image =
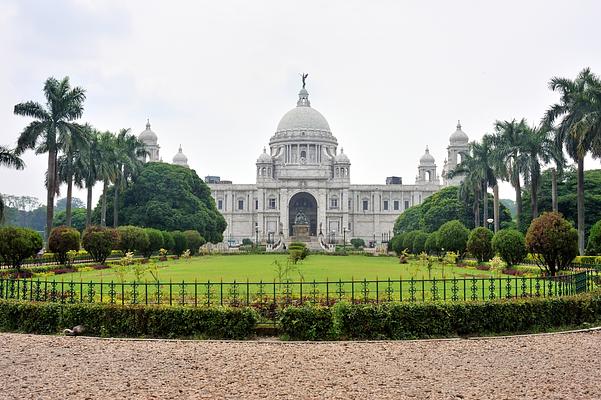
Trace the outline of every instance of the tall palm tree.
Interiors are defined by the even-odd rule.
[[[43,89],[46,100],[46,106],[34,101],[30,101],[15,105],[14,114],[35,118],[20,134],[17,147],[19,153],[27,149],[36,149],[36,154],[48,153],[47,174],[48,179],[47,194],[46,237],[48,237],[52,227],[54,212],[54,197],[57,187],[57,161],[58,155],[61,150],[72,146],[76,148],[82,140],[82,126],[74,122],[81,117],[83,110],[83,103],[85,99],[85,90],[79,87],[71,88],[68,76],[59,81],[54,78],[47,78]]]
[[[25,167],[25,165],[21,158],[13,151],[6,147],[0,145],[0,166],[5,166],[9,168],[13,168],[21,170]],[[0,224],[4,219],[4,204],[3,199],[0,193]]]
[[[98,137],[97,153],[99,157],[95,162],[96,174],[97,179],[103,182],[103,193],[101,199],[101,226],[106,226],[107,199],[109,183],[114,182],[118,173],[117,168],[117,159],[116,140],[115,135],[107,131],[101,133]]]
[[[578,243],[580,255],[584,254],[585,234],[584,179],[584,158],[589,152],[595,157],[601,156],[601,80],[587,68],[580,72],[573,81],[567,78],[553,77],[549,83],[549,88],[560,93],[560,101],[549,108],[546,113],[543,122],[551,125],[557,122],[555,140],[564,145],[569,156],[577,162],[577,220],[579,239]]]
[[[82,184],[87,189],[86,214],[86,227],[91,225],[92,203],[93,188],[98,180],[98,166],[102,161],[102,155],[100,151],[99,143],[100,133],[87,123],[84,128],[88,137],[88,145],[80,151],[75,154],[74,163],[76,167],[76,173]]]
[[[525,133],[528,127],[524,119],[517,121],[514,119],[511,121],[495,121],[494,143],[496,150],[496,158],[503,161],[499,168],[500,176],[514,187],[516,194],[516,221],[518,230],[521,229],[522,211],[521,175],[526,171],[527,165],[527,158],[523,150],[525,138]]]
[[[129,180],[136,175],[143,164],[143,161],[148,154],[143,143],[134,135],[130,134],[130,129],[121,129],[115,138],[116,162],[116,173],[114,179],[113,219],[113,226],[118,227],[118,202],[120,192],[125,189]]]

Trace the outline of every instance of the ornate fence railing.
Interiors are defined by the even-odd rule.
[[[409,279],[313,281],[227,282],[220,281],[192,282],[121,282],[109,281],[95,282],[29,279],[0,279],[0,298],[43,302],[68,303],[154,304],[196,306],[258,306],[277,307],[308,303],[330,305],[342,300],[358,303],[448,301],[452,302],[537,297],[551,297],[571,295],[589,291],[599,284],[599,273],[593,269],[555,277],[509,277],[433,279]]]

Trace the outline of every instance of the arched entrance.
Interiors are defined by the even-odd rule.
[[[317,201],[311,194],[304,192],[299,192],[290,198],[289,207],[289,236],[293,236],[293,227],[297,214],[301,211],[306,217],[309,223],[309,232],[311,236],[317,236]]]

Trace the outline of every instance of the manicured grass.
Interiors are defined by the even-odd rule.
[[[282,278],[292,281],[320,281],[357,280],[394,279],[467,278],[476,277],[483,278],[504,276],[497,272],[483,271],[472,268],[462,268],[434,263],[429,275],[427,267],[412,259],[409,264],[399,264],[397,257],[336,256],[311,255]],[[223,281],[254,282],[272,282],[281,278],[277,270],[276,261],[284,268],[287,263],[287,255],[246,255],[226,256],[212,255],[161,262],[154,262],[147,264],[151,271],[156,264],[155,274],[160,281],[189,282]],[[120,281],[121,278],[114,267],[110,269],[89,271],[54,276],[50,279],[73,281]],[[131,282],[135,280],[133,272],[129,271],[124,276],[124,281]],[[150,272],[145,272],[141,281],[155,281]]]

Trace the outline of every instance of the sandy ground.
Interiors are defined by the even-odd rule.
[[[478,340],[387,342],[289,343],[260,341],[234,342],[108,340],[12,334],[0,334],[0,399],[184,399],[191,398],[264,399],[513,399],[601,399],[601,332],[596,332]]]

